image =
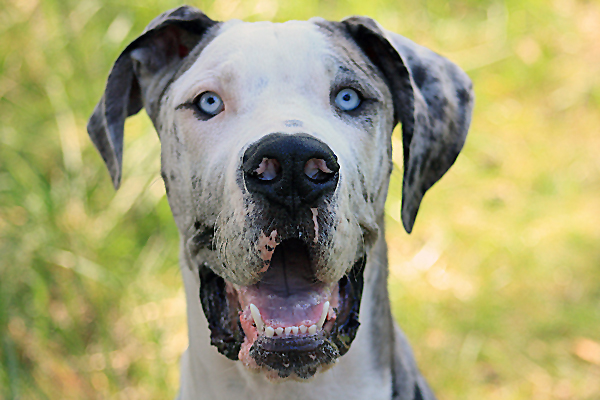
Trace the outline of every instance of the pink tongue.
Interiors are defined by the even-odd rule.
[[[312,290],[299,292],[286,296],[281,293],[275,293],[266,289],[259,289],[255,286],[245,287],[237,287],[236,290],[238,292],[240,304],[244,314],[250,314],[249,308],[250,304],[254,304],[259,310],[265,324],[275,328],[279,327],[298,326],[302,325],[309,326],[316,323],[320,318],[323,308],[322,304],[329,300],[333,307],[337,305],[337,296],[332,296],[335,290],[331,290],[338,285],[326,285],[315,284]],[[336,297],[334,305],[333,297]]]

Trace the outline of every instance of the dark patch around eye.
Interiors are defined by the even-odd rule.
[[[204,112],[199,108],[198,103],[198,98],[194,98],[192,101],[181,104],[176,107],[175,106],[175,110],[188,109],[192,110],[197,118],[202,121],[206,121],[219,114],[218,113],[213,115],[212,114],[208,114]],[[213,101],[216,101],[212,97],[208,99]]]

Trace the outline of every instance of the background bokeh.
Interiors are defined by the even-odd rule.
[[[394,313],[413,345],[420,366],[440,399],[600,399],[600,2],[579,0],[431,0],[423,1],[209,0],[192,2],[214,19],[275,20],[306,19],[316,15],[335,20],[354,14],[370,15],[383,25],[454,60],[473,77],[477,98],[470,136],[453,169],[426,195],[412,235],[405,234],[400,224],[401,140],[394,137],[396,165],[387,206],[391,266],[390,287]],[[178,360],[186,344],[185,305],[178,267],[178,239],[159,175],[159,143],[144,111],[127,121],[122,189],[115,193],[105,168],[86,135],[86,121],[102,92],[108,71],[121,50],[159,13],[180,4],[172,0],[149,0],[128,4],[115,0],[0,0],[0,399],[173,399],[178,386]]]

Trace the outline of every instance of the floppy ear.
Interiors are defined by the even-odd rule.
[[[128,45],[115,62],[107,80],[105,91],[89,120],[87,129],[92,141],[107,165],[114,187],[118,188],[121,180],[124,124],[126,118],[137,113],[144,107],[152,119],[156,116],[161,94],[174,77],[186,57],[197,44],[208,29],[217,23],[198,10],[187,5],[163,13],[153,20],[146,28],[143,34]]]
[[[397,34],[383,30],[373,19],[365,17],[351,17],[341,22],[368,58],[380,69],[386,79],[394,100],[395,123],[402,122],[404,172],[402,194],[402,222],[407,232],[411,233],[423,195],[453,164],[464,144],[470,122],[474,99],[471,80],[460,68],[445,58]]]

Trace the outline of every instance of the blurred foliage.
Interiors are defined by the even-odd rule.
[[[398,169],[394,172],[387,207],[391,270],[390,286],[395,315],[413,344],[418,361],[440,399],[600,399],[600,21],[600,4],[596,1],[572,0],[408,0],[404,1],[224,0],[194,3],[214,19],[276,20],[306,19],[316,15],[335,20],[353,14],[371,15],[381,24],[447,56],[464,68],[474,80],[477,102],[468,144],[450,172],[426,195],[412,236],[405,235],[398,221],[401,178],[401,141],[394,137]],[[174,398],[178,385],[178,358],[187,344],[184,301],[178,268],[178,238],[159,176],[159,143],[144,112],[127,121],[123,187],[115,194],[101,160],[86,137],[85,122],[103,91],[104,80],[120,51],[159,13],[180,3],[168,0],[125,4],[115,0],[0,0],[0,399],[157,399]]]

